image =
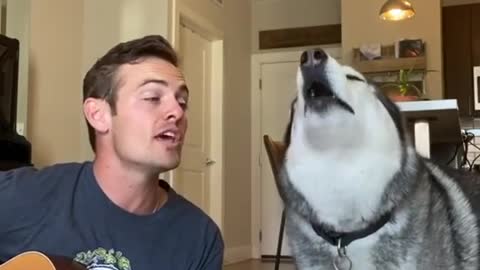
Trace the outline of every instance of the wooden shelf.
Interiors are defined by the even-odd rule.
[[[352,65],[357,70],[362,73],[377,73],[397,71],[404,69],[408,70],[412,68],[416,70],[426,69],[426,58],[423,56],[419,57],[403,58],[386,58],[374,60],[366,60],[354,61]]]
[[[393,45],[381,46],[381,52],[382,58],[373,60],[369,60],[364,57],[358,48],[353,48],[353,57],[352,66],[360,72],[363,73],[382,73],[395,72],[404,69],[408,70],[412,68],[412,66],[414,70],[426,70],[426,57],[424,56],[413,57],[397,58],[394,56],[395,50]]]

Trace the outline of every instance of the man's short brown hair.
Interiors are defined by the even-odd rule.
[[[106,100],[111,108],[113,115],[116,111],[116,100],[118,88],[118,79],[116,76],[119,66],[126,64],[131,64],[135,63],[140,59],[146,57],[156,57],[167,61],[178,67],[178,61],[176,53],[168,41],[163,37],[159,35],[150,35],[142,38],[132,40],[120,43],[112,48],[102,57],[96,61],[96,62],[86,74],[83,81],[83,102],[88,98],[96,98]],[[95,152],[95,130],[87,121],[90,145]]]

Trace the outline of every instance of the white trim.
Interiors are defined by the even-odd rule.
[[[178,42],[176,42],[177,30],[179,27],[177,19],[177,1],[179,0],[168,0],[168,16],[167,20],[168,20],[167,38],[170,42],[171,46],[177,49],[177,46]],[[169,185],[173,188],[175,188],[173,179],[174,177],[174,172],[175,171],[171,170],[170,171],[163,173],[158,177],[168,182]]]
[[[167,3],[168,13],[167,17],[168,22],[167,37],[171,45],[175,47],[176,32],[175,32],[178,27],[176,24],[177,24],[176,17],[177,19],[177,0],[166,0],[169,2]]]
[[[182,24],[194,30],[212,43],[212,63],[210,98],[210,139],[208,156],[214,159],[216,163],[209,167],[210,182],[209,193],[210,200],[209,205],[209,214],[215,221],[222,233],[224,229],[224,176],[223,131],[223,121],[224,107],[223,96],[224,92],[223,43],[223,34],[221,30],[209,22],[208,19],[200,15],[178,0],[169,0],[169,19],[170,25],[168,33],[171,44],[178,51],[180,31]],[[168,179],[175,189],[175,171],[170,171]],[[212,104],[219,104],[214,106]]]
[[[251,233],[252,257],[257,259],[261,257],[261,246],[259,240],[259,233],[261,226],[261,190],[260,175],[261,173],[260,168],[258,151],[260,150],[261,144],[257,137],[261,130],[260,107],[259,90],[260,92],[259,82],[261,75],[261,63],[263,59],[261,54],[259,55],[254,54],[251,58],[251,199]]]
[[[225,250],[224,259],[224,265],[227,265],[240,262],[251,259],[251,246],[239,246],[237,247],[228,248]]]
[[[480,105],[478,101],[479,99],[479,91],[478,91],[480,87],[478,84],[478,79],[480,76],[480,66],[474,66],[473,69],[473,82],[474,100],[474,108],[475,110],[479,110],[480,109]]]
[[[189,28],[194,30],[204,37],[212,41],[223,40],[223,31],[219,28],[213,24],[206,18],[200,15],[185,4],[178,0],[169,0],[170,7],[169,10],[170,11],[169,18],[171,26],[168,31],[171,44],[174,48],[178,48],[178,41],[180,30],[181,23]]]
[[[438,100],[416,101],[410,101],[396,102],[401,111],[411,112],[416,111],[420,111],[443,110],[458,110],[458,105],[456,99],[443,99],[442,100]]]
[[[261,65],[269,63],[290,62],[299,61],[299,56],[305,48],[288,51],[253,54],[251,58],[251,134],[252,138],[251,151],[251,187],[252,199],[251,210],[252,214],[251,229],[252,258],[257,259],[261,257],[261,244],[259,240],[259,232],[261,228],[261,181],[260,152],[263,146],[263,139],[262,141],[260,114],[261,110],[259,81],[261,77]],[[341,45],[329,45],[322,47],[335,58],[340,59],[342,54]]]
[[[215,163],[210,168],[210,178],[211,178],[209,190],[210,198],[210,203],[209,208],[212,215],[220,229],[223,233],[224,223],[225,192],[224,175],[224,159],[223,136],[224,107],[223,97],[224,93],[223,62],[223,40],[212,41],[212,67],[211,78],[210,107],[210,124],[211,132],[210,139],[211,143],[209,143],[211,156],[215,158]],[[219,104],[219,106],[212,106],[212,104]]]
[[[419,120],[414,122],[414,129],[415,145],[417,152],[422,156],[426,158],[430,158],[430,133],[429,122],[425,120]]]

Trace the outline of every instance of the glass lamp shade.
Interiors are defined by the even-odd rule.
[[[412,17],[416,14],[410,2],[406,0],[388,0],[382,7],[380,11],[380,18],[384,20],[393,21],[397,21],[407,19]]]

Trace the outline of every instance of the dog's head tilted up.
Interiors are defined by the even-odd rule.
[[[291,115],[285,138],[287,149],[277,186],[287,210],[287,234],[298,269],[477,269],[477,229],[474,216],[463,193],[446,173],[431,162],[418,156],[406,132],[399,109],[361,74],[350,67],[342,65],[321,49],[305,51],[301,56],[297,76],[297,95],[292,105]],[[457,243],[467,246],[457,254],[451,249]],[[456,262],[469,267],[457,267]],[[453,258],[462,258],[459,262]]]
[[[315,215],[322,216],[322,221],[347,231],[354,228],[363,227],[380,214],[377,210],[382,201],[382,193],[394,175],[400,168],[408,147],[399,110],[392,102],[376,90],[363,75],[348,66],[343,66],[321,49],[305,51],[301,56],[297,76],[298,95],[292,105],[291,119],[286,138],[288,146],[285,164],[294,186],[315,209]]]
[[[341,65],[333,58],[322,50],[318,49],[302,52],[297,77],[298,94],[294,107],[293,132],[297,133],[293,138],[293,144],[299,141],[309,143],[308,148],[324,149],[357,147],[361,144],[366,143],[389,148],[393,145],[398,144],[403,140],[403,129],[399,112],[395,105],[380,93],[366,79],[363,75],[350,67]]]

